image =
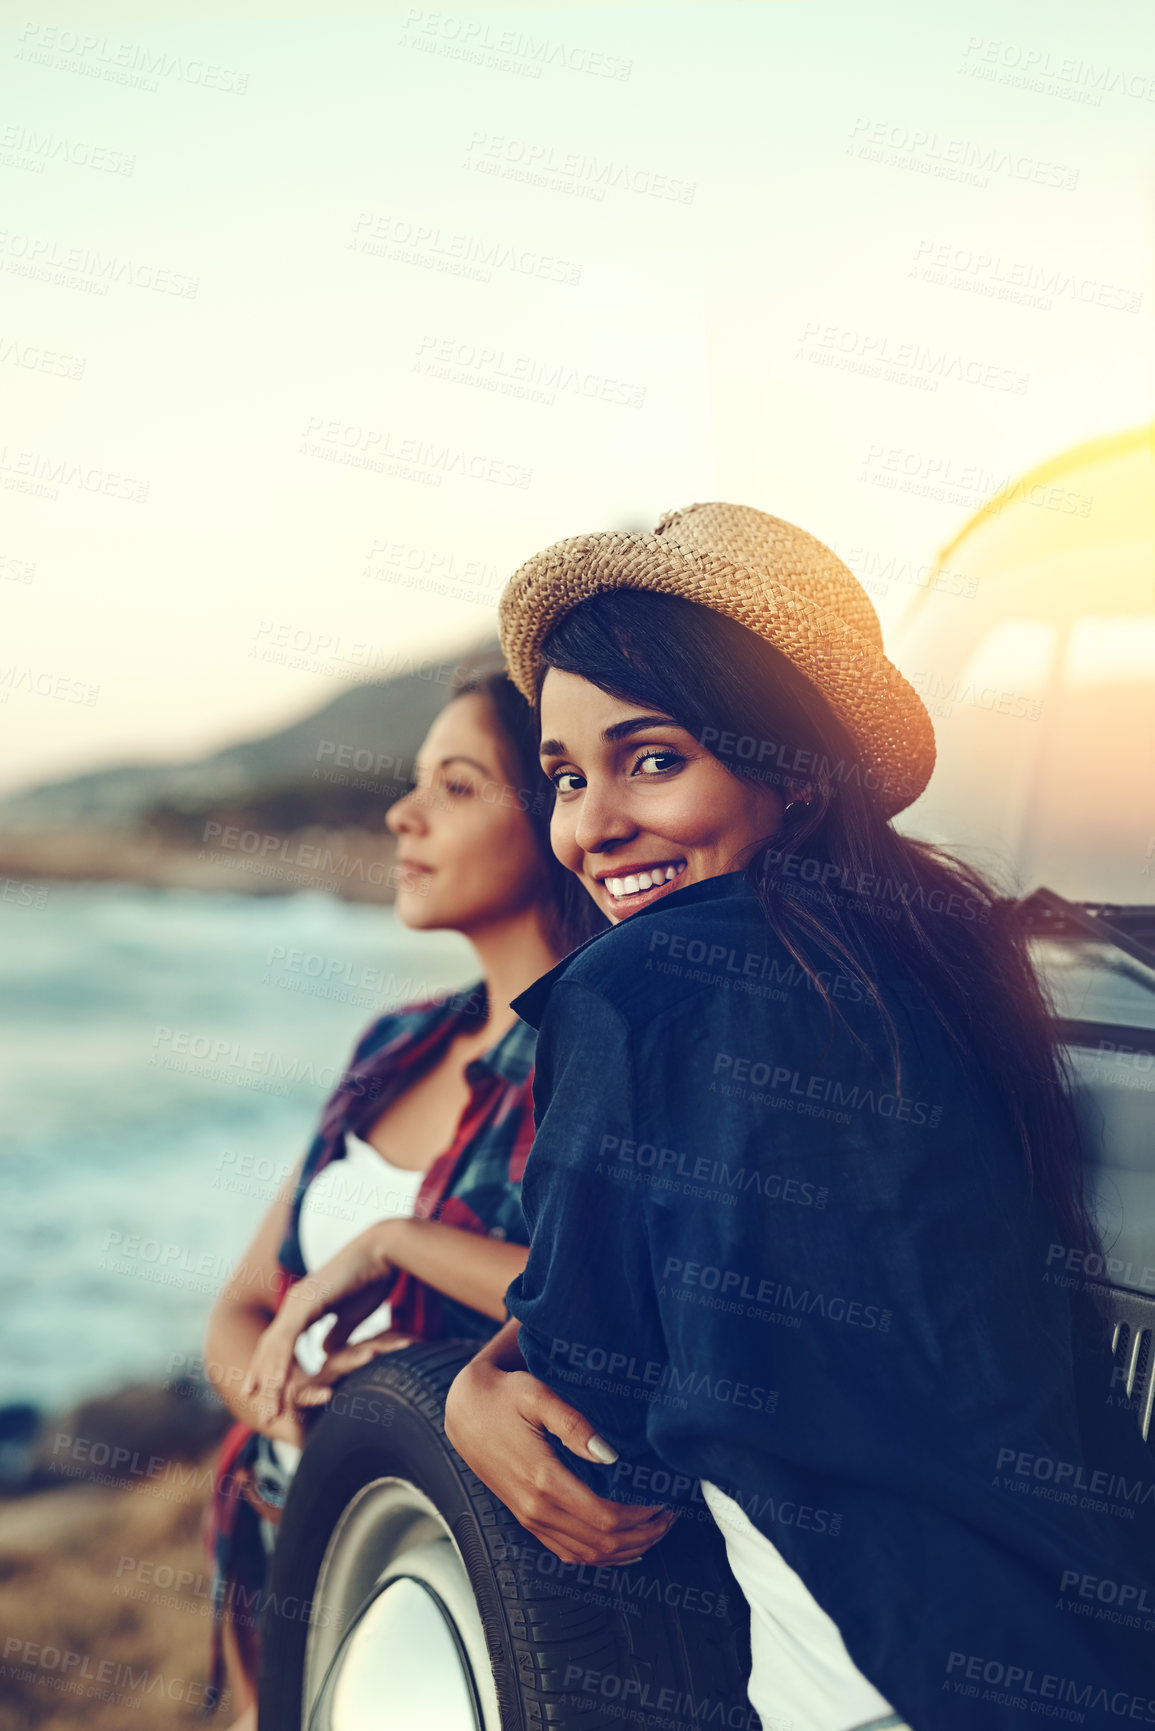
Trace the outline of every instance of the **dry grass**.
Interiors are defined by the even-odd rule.
[[[161,1731],[198,1722],[227,1731],[237,1711],[226,1697],[211,1720],[203,1721],[201,1707],[208,1679],[211,1574],[200,1533],[216,1454],[213,1450],[197,1464],[170,1465],[166,1475],[122,1490],[81,1483],[0,1503],[0,1723],[6,1731],[119,1731]]]

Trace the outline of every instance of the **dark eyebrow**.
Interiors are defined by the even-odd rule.
[[[638,732],[657,727],[676,727],[680,726],[667,715],[643,715],[629,718],[613,724],[602,731],[599,737],[602,744],[613,744]],[[563,742],[555,738],[541,741],[539,755],[543,757],[568,755]]]

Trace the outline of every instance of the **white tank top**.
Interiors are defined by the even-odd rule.
[[[909,1731],[899,1715],[852,1661],[836,1625],[768,1538],[755,1527],[739,1503],[708,1481],[702,1481],[703,1498],[723,1533],[732,1572],[750,1608],[751,1673],[747,1693],[766,1730],[779,1725],[805,1727],[807,1731],[868,1731],[875,1726],[890,1725],[894,1731]]]
[[[307,1273],[320,1267],[373,1222],[389,1217],[410,1217],[426,1171],[396,1167],[364,1140],[346,1131],[344,1157],[332,1160],[311,1181],[302,1200],[298,1223],[298,1239]],[[335,1313],[327,1313],[297,1337],[296,1359],[308,1373],[314,1374],[325,1362],[322,1342]],[[391,1307],[387,1302],[377,1307],[349,1336],[351,1344],[381,1333],[390,1325]],[[280,1439],[272,1439],[273,1453],[285,1471],[291,1475],[299,1462],[301,1449]]]
[[[396,1167],[365,1141],[346,1132],[344,1157],[330,1161],[307,1187],[301,1206],[298,1231],[302,1257],[307,1272],[315,1271],[372,1223],[386,1218],[411,1216],[426,1171]],[[313,1323],[297,1340],[296,1355],[303,1368],[311,1374],[319,1370],[325,1358],[321,1343],[333,1319],[331,1313]],[[380,1333],[390,1325],[390,1305],[384,1302],[350,1334],[350,1344]]]

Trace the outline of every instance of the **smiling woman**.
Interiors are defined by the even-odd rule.
[[[667,715],[637,714],[637,704],[603,690],[564,667],[564,652],[544,676],[540,699],[542,764],[558,792],[551,837],[557,858],[585,884],[609,919],[614,922],[682,887],[743,865],[753,848],[779,830],[785,801],[774,787],[740,782],[691,732]]]
[[[445,1410],[450,1441],[519,1519],[567,1563],[627,1563],[664,1538],[648,1499],[663,1485],[682,1516],[717,1522],[751,1615],[750,1699],[764,1723],[840,1731],[909,1724],[952,1731],[1012,1731],[1020,1700],[964,1683],[976,1673],[1067,1676],[1100,1713],[1151,1712],[1149,1656],[1131,1629],[1063,1614],[1060,1569],[1149,1585],[1155,1509],[1032,1499],[998,1465],[1018,1458],[1065,1464],[1074,1482],[1147,1485],[1151,1462],[1132,1420],[1112,1403],[1108,1330],[1090,1292],[1055,1288],[1047,1260],[1056,1244],[1094,1248],[1075,1113],[1024,936],[985,879],[941,850],[898,834],[888,821],[919,795],[934,767],[933,731],[922,701],[886,658],[869,598],[829,549],[792,525],[748,508],[714,503],[674,514],[652,535],[589,534],[546,549],[513,576],[501,600],[502,641],[515,679],[540,706],[543,764],[557,791],[552,846],[613,922],[513,1001],[537,1035],[536,1132],[523,1187],[531,1255],[506,1296],[512,1320],[455,1379]],[[639,1148],[661,1150],[656,1169],[629,1158]]]

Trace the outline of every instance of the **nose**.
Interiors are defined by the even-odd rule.
[[[636,831],[636,826],[630,816],[614,793],[612,786],[588,780],[582,796],[573,835],[576,846],[588,855],[598,854],[631,837]]]
[[[385,817],[386,826],[395,836],[422,831],[427,827],[419,796],[419,790],[413,788],[389,807]]]

